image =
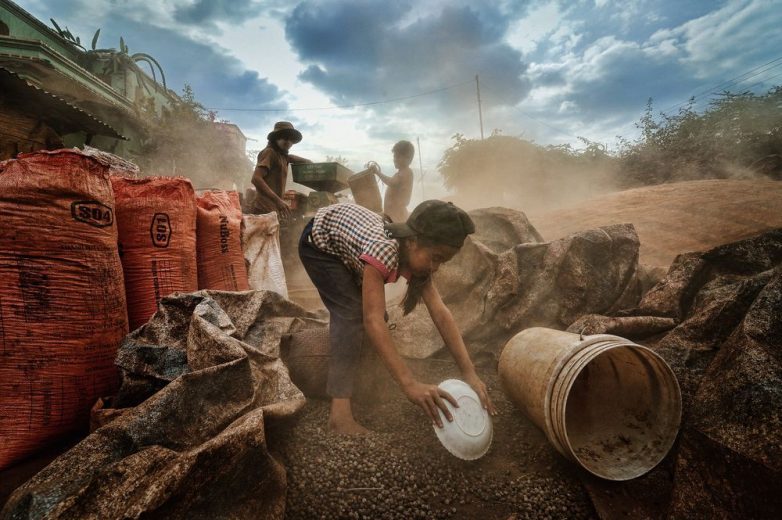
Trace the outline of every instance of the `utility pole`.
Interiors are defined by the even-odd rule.
[[[422,200],[426,200],[425,194],[424,181],[424,172],[422,166],[422,156],[420,142],[420,135],[417,138],[417,144],[419,159],[419,168],[421,176],[420,179],[422,196]]]
[[[482,141],[484,139],[484,135],[482,115],[482,109],[481,105],[480,90],[479,77],[476,73],[475,80],[476,80],[477,96],[479,115],[480,127],[481,137]]]

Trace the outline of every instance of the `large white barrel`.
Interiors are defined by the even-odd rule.
[[[670,449],[677,435],[681,418],[681,393],[675,376],[665,361],[651,350],[620,337],[609,335],[583,336],[545,328],[529,328],[514,336],[505,346],[499,360],[499,376],[506,393],[538,427],[542,429],[559,452],[599,477],[611,480],[628,480],[643,475],[659,463]]]

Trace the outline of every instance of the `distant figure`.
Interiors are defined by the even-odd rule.
[[[302,134],[289,122],[283,121],[275,123],[273,131],[267,135],[268,145],[258,154],[257,163],[252,178],[252,184],[256,187],[257,195],[251,205],[251,213],[263,213],[278,212],[279,216],[284,219],[290,216],[291,210],[282,198],[285,191],[288,167],[288,163],[311,163],[312,161],[289,153],[290,148],[302,140]]]
[[[377,167],[374,174],[387,186],[384,199],[384,213],[390,217],[393,222],[405,222],[408,216],[407,207],[411,200],[413,181],[413,172],[410,167],[415,153],[414,146],[409,141],[403,140],[396,143],[392,149],[394,162],[397,172],[392,176],[383,175]]]

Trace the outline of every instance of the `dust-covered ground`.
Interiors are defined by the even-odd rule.
[[[521,519],[526,518],[597,518],[579,479],[580,469],[567,461],[550,446],[541,432],[517,410],[501,391],[495,370],[482,367],[479,371],[500,414],[493,419],[494,437],[490,452],[477,461],[463,461],[451,455],[439,442],[429,422],[419,408],[409,403],[398,389],[394,389],[378,404],[359,400],[355,407],[356,419],[376,433],[361,437],[347,437],[330,434],[327,429],[328,401],[310,399],[294,423],[279,425],[268,433],[270,447],[281,459],[288,471],[287,519],[335,518],[376,519],[443,518]],[[451,361],[433,359],[423,362],[427,381],[432,383],[459,376],[458,370]]]
[[[631,223],[636,227],[640,241],[640,263],[667,268],[679,253],[704,250],[750,237],[771,229],[782,227],[782,182],[766,180],[704,180],[672,183],[617,192],[592,198],[586,196],[581,203],[550,211],[515,208],[526,212],[532,223],[546,241],[558,239],[573,233],[612,224]]]

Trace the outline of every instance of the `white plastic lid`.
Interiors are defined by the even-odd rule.
[[[486,454],[490,448],[493,436],[493,427],[491,419],[487,411],[482,407],[479,397],[471,387],[463,381],[455,379],[448,379],[437,385],[442,389],[452,395],[459,405],[456,409],[447,400],[445,402],[454,419],[451,423],[445,418],[443,412],[439,411],[443,425],[443,429],[434,424],[435,432],[442,445],[453,455],[464,460],[475,460]]]

